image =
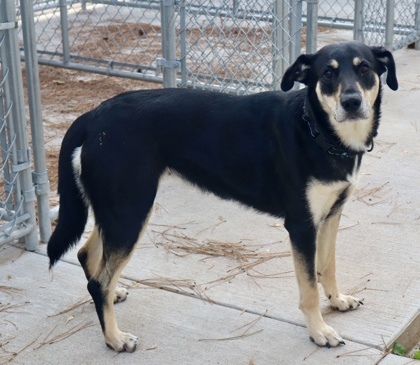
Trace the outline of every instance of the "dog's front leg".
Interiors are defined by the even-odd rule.
[[[343,294],[339,292],[336,280],[335,248],[338,229],[341,213],[341,209],[327,218],[322,224],[319,231],[317,246],[317,270],[318,280],[323,286],[325,294],[329,300],[332,308],[341,311],[345,311],[358,308],[364,302],[352,296]]]
[[[323,319],[320,308],[315,262],[316,256],[316,239],[317,233],[315,228],[310,223],[290,224],[285,225],[288,230],[291,241],[295,270],[300,292],[300,308],[304,314],[310,338],[319,346],[334,347],[344,343],[343,339],[337,334],[335,330],[326,324]]]

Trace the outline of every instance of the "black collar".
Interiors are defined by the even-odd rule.
[[[347,148],[342,145],[335,142],[330,138],[319,128],[315,117],[312,109],[309,105],[309,102],[305,98],[304,109],[304,113],[301,118],[306,122],[311,136],[313,139],[326,153],[337,156],[351,158],[357,155],[362,154],[362,152],[357,152]],[[373,138],[371,142],[371,147],[368,152],[372,151],[373,147]]]

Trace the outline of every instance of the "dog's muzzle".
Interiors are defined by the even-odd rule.
[[[350,92],[346,93],[342,93],[340,96],[340,102],[337,109],[336,113],[335,118],[337,122],[341,122],[353,120],[367,119],[370,114],[369,109],[362,97],[361,93],[357,92]]]
[[[346,112],[351,113],[356,113],[359,109],[361,107],[362,101],[362,97],[360,93],[354,92],[352,93],[341,94],[340,98],[340,102],[342,107]]]

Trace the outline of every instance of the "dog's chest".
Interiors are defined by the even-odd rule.
[[[306,190],[306,196],[308,205],[314,225],[317,226],[333,211],[331,210],[341,207],[353,192],[357,183],[358,175],[355,171],[354,174],[348,176],[346,180],[330,182],[323,182],[314,178],[309,181]]]

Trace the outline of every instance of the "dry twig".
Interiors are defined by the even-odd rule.
[[[201,286],[190,280],[186,279],[176,279],[159,276],[156,277],[142,280],[137,280],[136,283],[145,285],[151,287],[166,290],[177,293],[191,296],[192,295],[196,296],[200,298],[209,302],[213,302],[204,292],[201,288]]]
[[[38,346],[33,349],[36,350],[47,344],[51,344],[59,342],[67,338],[84,329],[94,326],[94,322],[90,321],[89,322],[77,325],[68,330],[57,335],[51,338],[50,337],[50,336],[54,331],[57,327],[57,325],[54,327],[44,339]]]
[[[12,309],[24,306],[29,304],[29,302],[21,302],[23,303],[18,303],[12,304],[8,303],[3,305],[0,305],[0,312],[3,312],[10,313],[9,310]]]
[[[385,183],[368,189],[369,184],[357,190],[354,195],[356,199],[370,206],[376,205],[388,202],[391,198],[386,196],[392,191],[392,188],[384,189],[390,182]]]
[[[6,350],[3,347],[3,349],[6,353],[6,354],[1,356],[0,359],[0,360],[2,359],[7,360],[3,362],[6,363],[8,363],[12,361],[21,353],[31,346],[37,341],[40,336],[39,334],[34,340],[27,345],[23,347],[23,348],[16,352],[10,352]],[[2,361],[1,363],[3,363]]]
[[[0,285],[0,291],[10,295],[16,293],[21,292],[22,290],[22,289],[14,287],[2,285]]]
[[[244,333],[243,331],[241,335],[244,335],[253,327],[267,314],[268,310],[267,310],[255,319],[248,323],[238,328],[231,331],[231,332],[235,332],[245,328]]]
[[[218,338],[210,339],[212,338],[206,339],[199,339],[198,341],[204,342],[217,341],[223,341],[236,340],[244,338],[249,337],[262,332],[264,330],[262,329],[251,333],[242,335],[229,337],[223,338]]]
[[[55,317],[60,315],[71,311],[75,309],[84,304],[91,302],[91,298],[90,296],[88,297],[82,298],[77,301],[77,302],[65,309],[55,314],[47,316],[50,317]]]

